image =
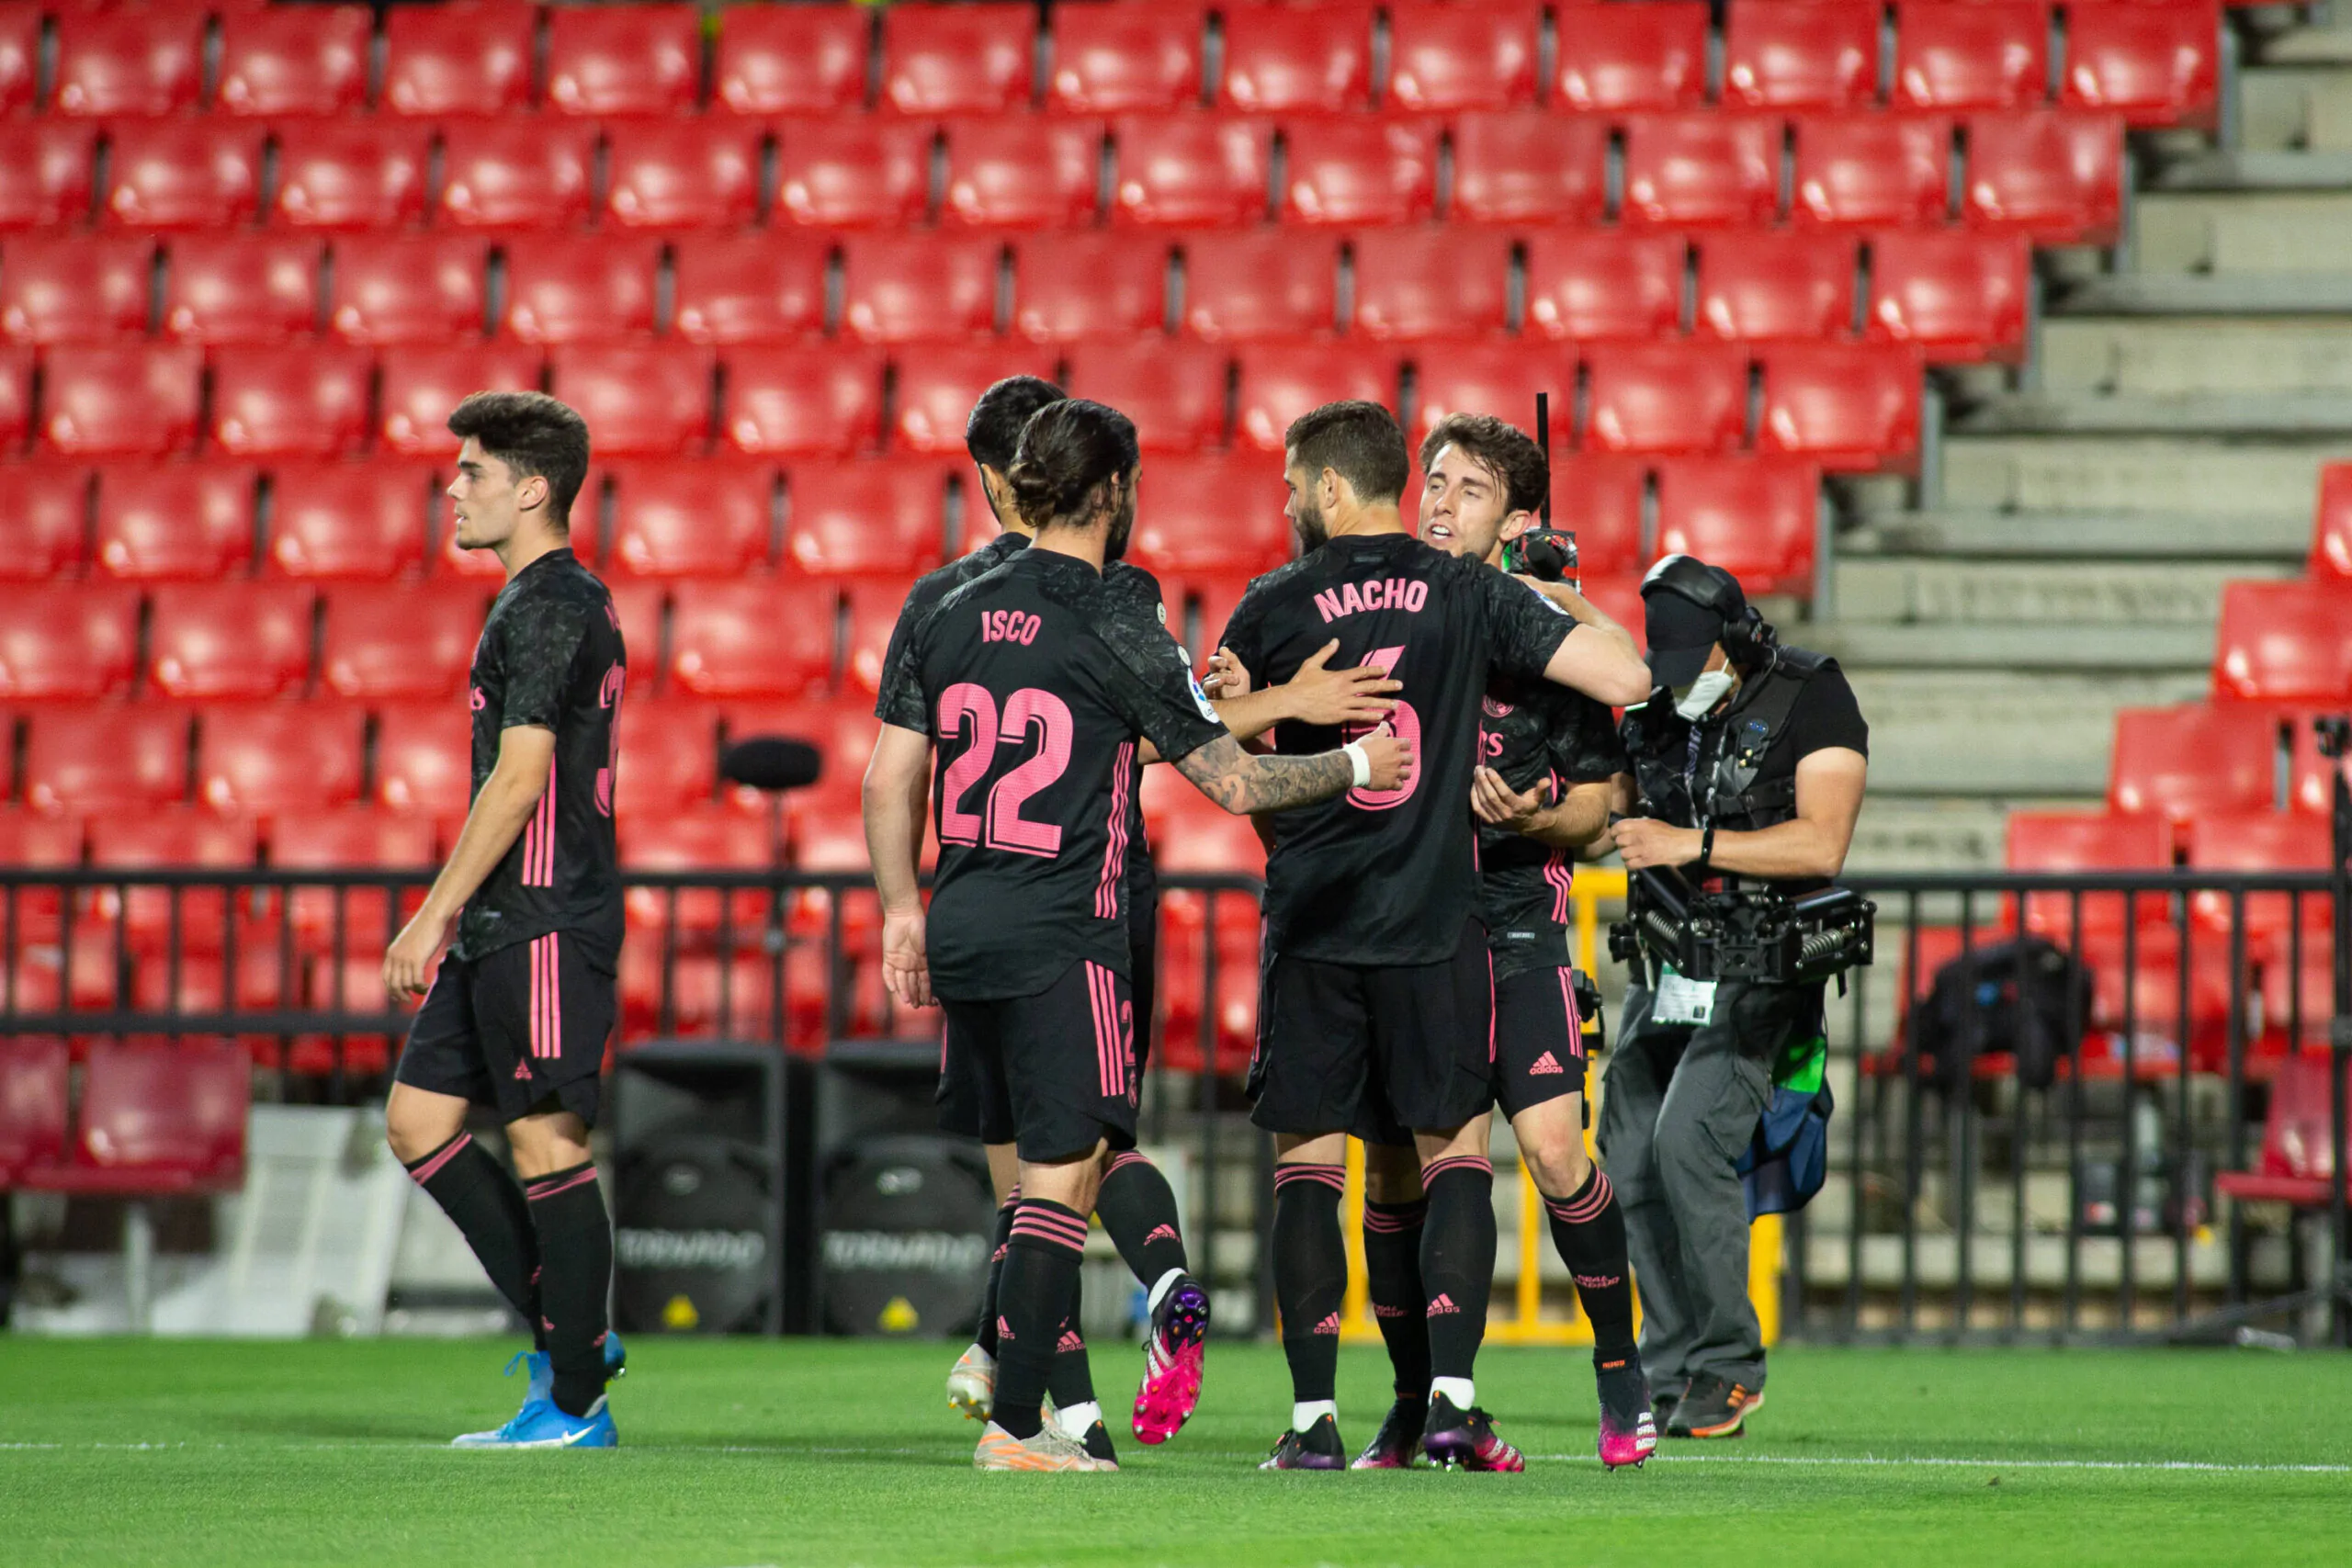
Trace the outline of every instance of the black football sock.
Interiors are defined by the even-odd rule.
[[[1007,1255],[1007,1246],[1012,1226],[1020,1201],[1020,1190],[1016,1184],[998,1210],[991,1257],[986,1274],[979,1318],[974,1342],[992,1358],[997,1352],[1000,1284]]]
[[[1365,1202],[1363,1225],[1371,1307],[1391,1359],[1395,1390],[1399,1399],[1415,1403],[1426,1401],[1431,1372],[1419,1258],[1428,1205],[1426,1198],[1405,1203]]]
[[[612,1232],[594,1163],[584,1163],[530,1180],[524,1188],[539,1241],[542,1275],[540,1289],[553,1380],[552,1399],[566,1415],[582,1416],[604,1393],[606,1378],[604,1355],[613,1262]]]
[[[463,1133],[404,1168],[452,1220],[483,1267],[492,1284],[530,1327],[537,1348],[544,1351],[548,1345],[538,1297],[539,1260],[537,1238],[523,1190],[504,1166]]]
[[[1086,1234],[1086,1218],[1066,1206],[1045,1200],[1024,1198],[1012,1225],[1006,1262],[999,1290],[999,1358],[992,1420],[1013,1438],[1034,1438],[1043,1427],[1040,1407],[1056,1356],[1061,1327],[1074,1300]]]
[[[1544,1199],[1554,1243],[1575,1282],[1582,1307],[1594,1330],[1594,1356],[1597,1366],[1623,1360],[1635,1354],[1632,1291],[1624,1220],[1607,1177],[1597,1165],[1590,1167],[1587,1179],[1569,1199]]]
[[[1149,1292],[1171,1270],[1183,1271],[1188,1267],[1174,1194],[1165,1176],[1144,1156],[1128,1151],[1114,1156],[1100,1188],[1094,1211],[1114,1246],[1139,1282]]]
[[[1430,1370],[1433,1378],[1471,1379],[1485,1327],[1496,1258],[1497,1231],[1491,1199],[1493,1180],[1490,1162],[1484,1157],[1464,1156],[1438,1160],[1423,1168],[1422,1180],[1428,1206],[1420,1255],[1420,1271],[1425,1292]]]
[[[1275,1294],[1281,1319],[1282,1343],[1293,1381],[1295,1404],[1334,1400],[1340,1320],[1347,1277],[1344,1240],[1337,1213],[1346,1178],[1343,1166],[1283,1162],[1274,1168],[1275,1206],[1272,1238]]]
[[[1047,1392],[1059,1410],[1095,1401],[1088,1352],[1081,1332],[1082,1271],[1073,1279],[1065,1314],[1058,1329],[1054,1356],[1047,1378]]]

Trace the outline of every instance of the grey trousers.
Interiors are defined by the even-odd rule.
[[[1663,1392],[1695,1375],[1721,1376],[1760,1391],[1766,1376],[1759,1323],[1748,1297],[1749,1222],[1736,1163],[1747,1148],[1770,1094],[1770,1068],[1792,1030],[1818,1028],[1822,987],[1722,982],[1709,1024],[1696,1027],[1651,1022],[1652,993],[1636,986],[1626,994],[1618,1042],[1608,1066],[1597,1145],[1625,1215],[1630,1256],[1643,1314],[1640,1350],[1653,1388]]]

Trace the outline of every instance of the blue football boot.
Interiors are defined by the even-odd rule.
[[[551,1358],[543,1351],[518,1352],[507,1364],[504,1372],[510,1378],[518,1364],[526,1367],[527,1375],[526,1397],[517,1414],[500,1428],[462,1435],[451,1442],[456,1447],[495,1447],[537,1446],[518,1443],[514,1434],[526,1427],[534,1427],[550,1416],[570,1422],[553,1404]],[[623,1375],[626,1370],[626,1351],[617,1332],[608,1332],[604,1345],[607,1382]],[[606,1434],[603,1442],[589,1442],[584,1446],[614,1446],[610,1415],[600,1416]]]

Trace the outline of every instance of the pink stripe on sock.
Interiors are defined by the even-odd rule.
[[[1273,1179],[1276,1191],[1292,1182],[1307,1181],[1328,1186],[1335,1190],[1343,1190],[1345,1186],[1345,1167],[1306,1163],[1277,1164]]]
[[[1150,1163],[1148,1157],[1137,1152],[1128,1151],[1115,1155],[1109,1163],[1107,1174],[1115,1172],[1131,1165],[1140,1164],[1147,1165]]]
[[[428,1158],[426,1162],[410,1172],[415,1181],[421,1186],[441,1170],[446,1164],[471,1142],[470,1134],[462,1133]]]
[[[1441,1174],[1460,1169],[1473,1170],[1491,1176],[1492,1170],[1491,1161],[1485,1156],[1464,1156],[1445,1157],[1432,1162],[1422,1168],[1421,1177],[1424,1187]]]
[[[557,1185],[550,1187],[534,1187],[526,1190],[526,1199],[531,1201],[542,1201],[595,1181],[598,1173],[591,1167],[575,1173]]]

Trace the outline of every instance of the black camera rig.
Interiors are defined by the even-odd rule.
[[[1621,962],[1639,964],[1645,957],[1671,965],[1678,974],[1694,980],[1742,979],[1777,983],[1799,983],[1826,978],[1873,962],[1875,904],[1847,888],[1832,887],[1794,897],[1764,888],[1708,892],[1695,891],[1677,874],[1659,867],[1632,873],[1629,919],[1611,929],[1611,953]]]

